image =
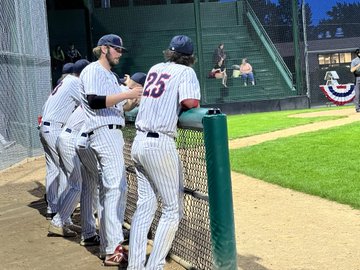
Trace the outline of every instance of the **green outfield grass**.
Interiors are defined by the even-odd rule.
[[[300,110],[282,111],[262,113],[258,113],[238,115],[233,115],[227,116],[228,130],[228,135],[230,140],[233,139],[251,136],[270,132],[283,129],[297,126],[321,121],[337,119],[342,118],[342,116],[327,116],[323,117],[303,118],[293,118],[287,116],[301,113],[321,111],[328,110],[340,110],[345,108],[349,108],[349,106],[343,106],[341,107],[324,108]]]
[[[348,125],[329,129],[321,131],[308,133],[267,142],[253,146],[234,150],[230,150],[230,157],[232,170],[238,172],[272,183],[285,187],[332,200],[360,209],[360,123],[356,123]]]

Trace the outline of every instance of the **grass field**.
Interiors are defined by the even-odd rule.
[[[242,148],[230,151],[230,157],[232,170],[238,172],[272,183],[306,193],[311,194],[346,204],[359,209],[360,208],[360,123],[355,123],[348,125],[329,129],[275,140],[250,147]]]
[[[323,108],[315,109],[297,110],[274,112],[262,113],[258,113],[238,115],[233,115],[227,116],[228,127],[228,131],[229,139],[233,139],[251,136],[279,130],[286,128],[307,124],[322,121],[331,120],[335,119],[342,118],[341,116],[326,116],[322,117],[302,118],[293,118],[288,116],[301,113],[314,112],[328,110],[340,110],[349,107],[347,106],[342,107]]]

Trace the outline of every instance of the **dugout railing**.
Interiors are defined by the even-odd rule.
[[[182,160],[184,176],[184,214],[170,252],[169,256],[187,269],[237,269],[236,262],[236,248],[231,185],[226,116],[217,109],[194,109],[183,113],[180,117],[176,142],[179,154]],[[131,219],[136,209],[137,193],[136,176],[131,158],[131,150],[132,142],[136,132],[134,125],[136,111],[126,113],[127,127],[124,131],[125,146],[124,150],[125,160],[127,170],[128,188],[127,207],[125,215],[125,222],[131,225]],[[151,227],[151,232],[155,233],[160,216],[161,201],[159,201],[159,207],[155,215],[154,221]]]

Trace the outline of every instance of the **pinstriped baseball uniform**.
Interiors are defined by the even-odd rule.
[[[182,216],[183,178],[181,162],[175,144],[176,128],[181,107],[180,102],[186,99],[200,99],[200,86],[193,68],[169,62],[158,64],[152,67],[148,73],[135,125],[138,130],[132,146],[132,158],[135,164],[138,183],[138,197],[137,208],[131,224],[129,259],[128,269],[162,269],[165,263],[165,258],[169,251]],[[162,198],[163,206],[162,213],[155,236],[153,249],[145,268],[147,235],[152,222],[157,206],[156,194]]]
[[[80,81],[76,76],[68,75],[54,89],[44,105],[42,116],[42,122],[40,128],[40,138],[45,152],[46,162],[46,191],[48,204],[47,213],[56,213],[58,210],[58,198],[66,188],[66,177],[60,169],[59,156],[56,147],[57,140],[63,126],[66,122],[77,105],[81,103],[80,93],[79,91]]]
[[[119,205],[123,206],[126,199],[126,189],[127,189],[123,151],[124,142],[122,132],[118,127],[125,124],[123,108],[123,102],[109,108],[99,109],[91,109],[85,97],[87,95],[96,95],[105,96],[125,91],[128,89],[119,85],[117,79],[113,73],[105,68],[98,61],[90,64],[83,70],[80,76],[82,83],[82,88],[84,104],[84,108],[86,113],[85,130],[89,135],[90,148],[94,151],[102,171],[102,180],[100,183],[100,192],[99,197],[102,210],[100,222],[100,249],[107,254],[113,254],[115,249],[123,240],[122,223],[125,209],[118,210]]]
[[[88,146],[89,143],[87,135],[84,131],[86,126],[83,126],[81,130],[78,134],[76,145],[76,152],[80,160],[80,167],[82,180],[82,189],[80,199],[81,227],[82,230],[81,235],[82,239],[86,239],[92,237],[96,234],[96,223],[94,213],[96,209],[100,215],[101,211],[98,208],[98,185],[101,178],[101,174],[99,169],[96,157],[94,153]],[[85,118],[85,113],[83,110],[84,116]]]
[[[75,146],[78,134],[85,120],[85,116],[82,108],[80,105],[71,115],[66,123],[66,124],[59,136],[57,144],[58,151],[60,158],[61,169],[62,169],[67,177],[67,189],[60,197],[61,204],[58,205],[58,212],[54,217],[52,221],[53,225],[61,227],[66,223],[71,222],[71,215],[75,209],[80,199],[82,181],[80,169],[80,162],[75,150]]]

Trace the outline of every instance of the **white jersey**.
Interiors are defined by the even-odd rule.
[[[351,63],[351,67],[354,67],[358,65],[359,63],[360,65],[360,57],[357,57],[353,59]],[[360,76],[360,68],[356,69],[358,70],[355,70],[354,74],[356,75],[354,76]]]
[[[88,104],[86,96],[91,95],[106,96],[123,92],[128,90],[128,88],[120,86],[116,77],[112,72],[106,69],[97,61],[85,67],[80,76],[81,84],[81,89],[82,99],[86,117],[85,124],[87,133],[88,133],[100,127],[112,124],[124,126],[125,124],[123,108],[124,101],[108,108],[98,109],[91,109]]]
[[[55,122],[65,124],[71,114],[77,106],[81,104],[80,87],[80,81],[78,77],[72,75],[68,75],[56,86],[48,98],[44,105],[43,110],[42,117],[42,121]]]
[[[85,113],[82,107],[83,106],[78,106],[74,112],[71,115],[66,123],[66,127],[72,129],[70,130],[80,131],[84,123],[85,119]]]
[[[173,63],[172,61],[155,65],[149,70],[144,87],[143,95],[140,102],[139,111],[136,120],[135,125],[138,130],[149,132],[156,132],[166,134],[172,137],[176,136],[176,129],[179,115],[181,108],[181,102],[186,99],[195,99],[200,100],[200,87],[199,82],[193,69],[187,66]]]

